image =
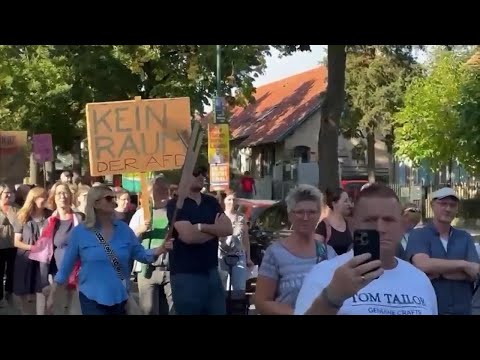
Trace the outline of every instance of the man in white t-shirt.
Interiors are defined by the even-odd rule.
[[[403,233],[402,220],[402,207],[397,196],[393,190],[381,184],[373,184],[359,193],[353,212],[353,224],[355,229],[376,229],[380,236],[380,260],[369,261],[370,253],[353,257],[353,250],[330,260],[322,262],[315,266],[305,278],[302,288],[297,298],[295,314],[320,315],[437,315],[437,299],[430,281],[426,275],[409,263],[395,257]]]

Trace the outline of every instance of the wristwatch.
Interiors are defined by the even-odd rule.
[[[343,306],[343,302],[339,303],[331,298],[328,293],[327,287],[325,287],[322,292],[321,295],[325,301],[326,301],[329,306],[338,310],[339,309]]]

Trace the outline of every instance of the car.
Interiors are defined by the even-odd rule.
[[[341,182],[341,186],[347,193],[352,201],[355,202],[362,187],[366,184],[368,184],[368,180],[364,180],[359,179],[355,180],[342,180]]]
[[[252,261],[255,265],[260,266],[263,255],[267,247],[274,241],[280,238],[286,237],[290,232],[291,225],[288,219],[288,215],[285,201],[260,200],[238,199],[237,202],[239,205],[238,211],[246,217],[249,229],[250,247],[250,256]]]
[[[240,205],[238,211],[246,216],[249,227],[250,251],[250,257],[255,266],[256,270],[247,281],[246,292],[250,296],[254,294],[256,289],[256,277],[265,252],[268,246],[273,242],[287,236],[291,233],[291,225],[288,219],[288,214],[285,201],[257,200],[239,199],[238,204]]]
[[[248,224],[257,217],[260,212],[278,202],[273,200],[251,199],[241,198],[237,198],[236,201],[238,208],[238,212],[243,215],[246,219]]]

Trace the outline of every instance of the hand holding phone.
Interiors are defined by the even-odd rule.
[[[327,291],[331,300],[335,303],[341,305],[346,300],[354,295],[361,289],[368,285],[372,281],[382,275],[384,270],[381,267],[381,260],[376,260],[370,261],[372,255],[365,253],[354,257],[344,264],[337,268],[330,283],[327,287]]]
[[[354,256],[362,255],[367,253],[371,255],[369,261],[380,260],[380,240],[379,231],[372,229],[366,229],[364,230],[355,230],[353,237],[353,246]]]

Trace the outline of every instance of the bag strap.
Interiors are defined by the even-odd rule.
[[[94,232],[98,240],[103,247],[117,275],[123,283],[125,279],[125,277],[123,276],[119,260],[118,259],[113,251],[112,247],[107,243],[102,235],[97,229],[93,229]]]
[[[316,262],[317,264],[321,262],[321,261],[328,260],[328,251],[326,243],[323,243],[319,241],[315,241],[316,251]]]
[[[326,217],[324,220],[323,219],[326,229],[326,233],[325,244],[327,244],[331,237],[332,233],[332,228],[327,219]]]

